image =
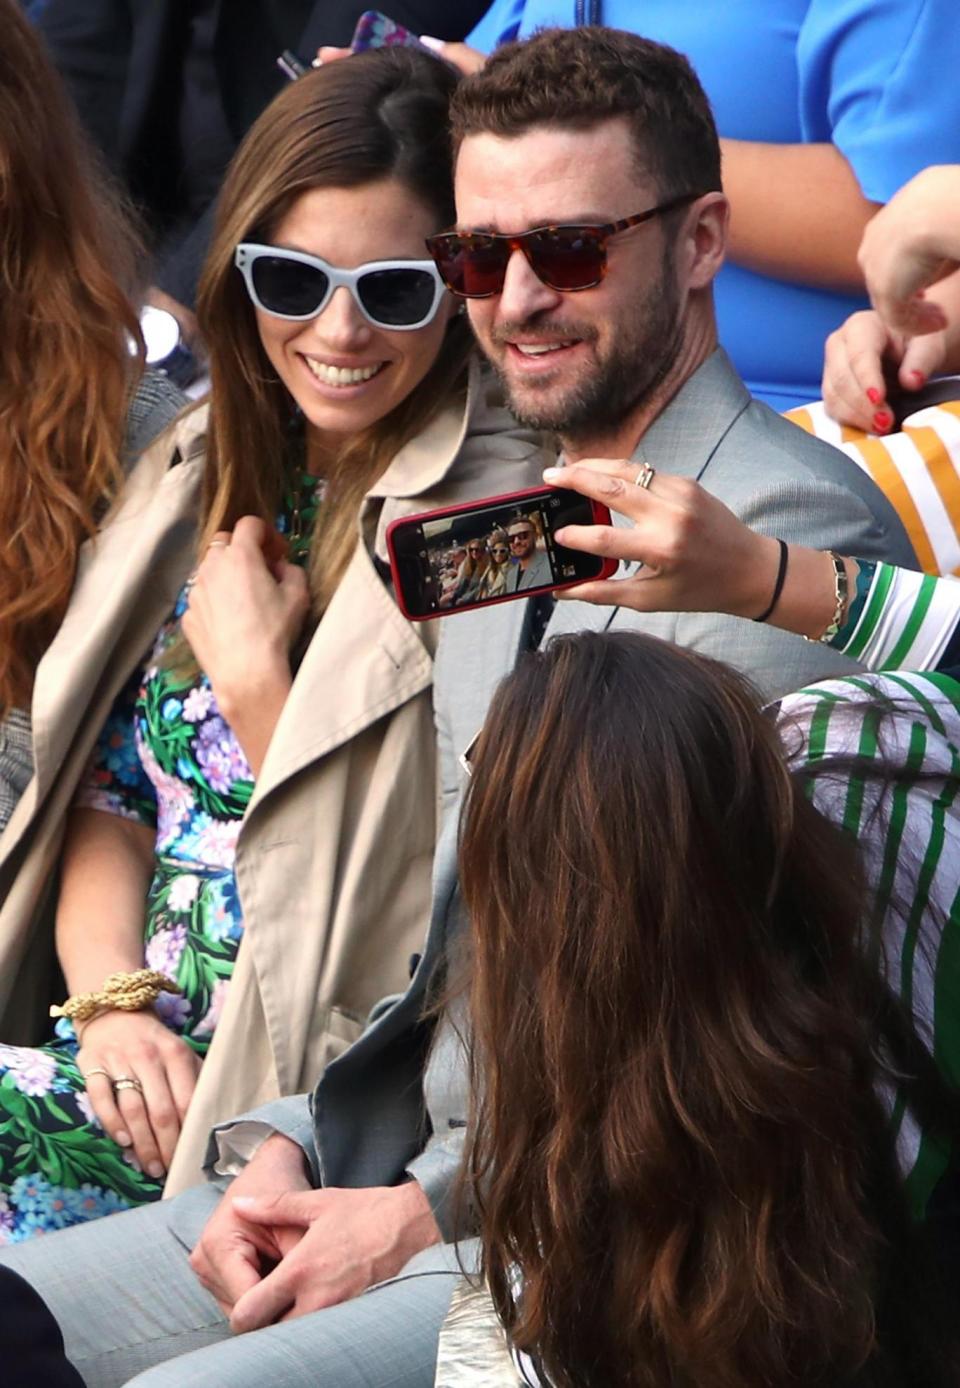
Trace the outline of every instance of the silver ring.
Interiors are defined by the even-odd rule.
[[[639,471],[634,480],[634,485],[644,489],[649,489],[653,478],[655,474],[655,469],[647,463],[643,463]]]
[[[82,1075],[86,1082],[91,1077],[95,1075],[101,1075],[108,1079],[108,1080],[113,1085],[113,1077],[102,1067],[93,1067]]]

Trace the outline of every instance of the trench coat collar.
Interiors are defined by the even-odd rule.
[[[418,634],[402,615],[361,540],[309,644],[283,708],[256,783],[245,821],[255,818],[258,807],[285,781],[389,714],[431,685],[433,661]]]
[[[468,370],[466,398],[459,396],[438,412],[418,435],[402,447],[367,495],[375,499],[416,497],[429,492],[445,479],[465,442],[470,421],[477,412],[484,387],[480,365],[475,354],[471,354]]]
[[[39,803],[57,774],[78,724],[77,711],[90,707],[105,682],[112,683],[114,695],[145,652],[152,637],[166,618],[194,559],[207,411],[202,407],[185,416],[147,450],[129,476],[121,504],[97,534],[80,547],[74,593],[58,633],[38,666],[31,712],[36,773],[23,799]]]

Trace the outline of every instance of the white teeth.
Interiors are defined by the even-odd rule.
[[[526,344],[514,343],[518,351],[525,355],[540,355],[559,350],[571,346],[572,342],[559,342],[561,343]]]
[[[333,386],[344,386],[356,384],[371,379],[382,368],[383,362],[360,368],[351,368],[331,366],[305,356],[308,367],[316,378],[325,384]]]

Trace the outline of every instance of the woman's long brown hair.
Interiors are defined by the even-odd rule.
[[[919,1046],[863,948],[861,923],[868,895],[855,844],[820,816],[788,771],[776,728],[746,681],[725,667],[654,639],[628,634],[580,634],[526,658],[496,695],[476,753],[461,837],[461,886],[471,922],[472,1115],[464,1179],[479,1208],[484,1267],[500,1316],[517,1345],[540,1354],[553,1382],[566,1388],[766,1388],[950,1382],[943,1345],[927,1320],[905,1206],[878,1081],[881,1055],[902,1074],[915,1066]]]
[[[0,0],[0,463],[0,713],[29,702],[36,666],[61,620],[74,579],[78,544],[94,533],[98,519],[122,478],[121,454],[127,404],[141,365],[132,348],[140,342],[139,325],[127,296],[135,284],[136,240],[119,201],[110,194],[81,133],[60,80],[17,0]]]
[[[301,194],[318,187],[353,187],[396,177],[435,215],[438,228],[454,220],[448,105],[457,77],[448,67],[412,50],[392,49],[357,56],[310,73],[283,91],[251,129],[231,165],[219,202],[216,231],[199,289],[198,319],[211,356],[211,408],[200,551],[218,529],[229,529],[245,513],[274,523],[290,464],[290,428],[294,403],[272,368],[260,342],[253,310],[233,261],[236,245],[245,240],[269,242],[273,229]],[[434,414],[465,388],[470,339],[466,323],[459,317],[452,322],[436,362],[421,383],[390,415],[348,442],[334,462],[311,557],[311,587],[317,612],[325,609],[356,546],[358,517],[364,496],[402,445],[414,437]]]

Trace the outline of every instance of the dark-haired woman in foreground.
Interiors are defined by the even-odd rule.
[[[525,1360],[527,1380],[579,1388],[937,1385],[957,1382],[959,1345],[938,1301],[955,1290],[956,1243],[928,1238],[957,1164],[958,940],[960,687],[942,676],[829,682],[784,700],[775,719],[742,678],[722,666],[648,637],[609,635],[562,638],[523,662],[501,688],[475,753],[461,846],[461,885],[472,922],[473,1134],[467,1170],[481,1210],[484,1268],[500,1318]],[[887,788],[870,763],[880,757],[891,767]]]

